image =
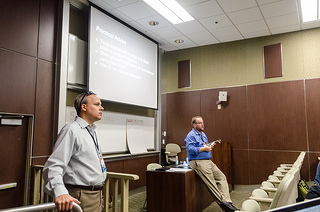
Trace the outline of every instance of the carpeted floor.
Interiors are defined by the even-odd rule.
[[[132,212],[141,212],[143,211],[143,207],[146,197],[145,186],[141,188],[133,191],[130,191],[129,202],[129,211]],[[243,201],[247,200],[251,194],[252,190],[251,191],[241,190],[231,191],[230,195],[234,205],[235,206],[240,209]],[[218,205],[214,201],[210,206],[206,208],[203,212],[222,212],[222,211]],[[111,210],[112,209],[108,210],[111,211]]]

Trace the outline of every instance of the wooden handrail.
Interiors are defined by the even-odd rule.
[[[129,180],[138,180],[139,176],[134,174],[130,174],[113,172],[107,172],[107,177],[105,183],[104,192],[104,210],[105,212],[109,211],[109,207],[108,198],[109,200],[110,179],[113,179],[112,209],[113,212],[117,211],[118,207],[118,191],[119,179],[121,182],[121,196],[120,211],[125,212],[129,212]],[[43,191],[44,182],[42,174],[43,165],[33,165],[34,177],[34,183],[33,204],[36,205],[42,203],[48,202],[49,198]]]
[[[121,206],[120,211],[125,212],[129,212],[129,180],[138,180],[139,176],[134,174],[130,174],[111,172],[107,172],[107,178],[105,184],[104,192],[105,196],[104,201],[104,211],[107,212],[108,210],[109,185],[109,183],[111,178],[113,179],[113,183],[112,208],[112,212],[116,211],[118,207],[118,188],[119,180],[121,180]]]

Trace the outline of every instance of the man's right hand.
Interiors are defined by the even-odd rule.
[[[204,151],[208,152],[212,150],[212,146],[203,146],[205,147],[201,147],[199,151],[199,153]]]
[[[78,204],[81,204],[80,200],[79,202],[76,198],[74,198],[68,194],[64,194],[55,198],[55,202],[56,206],[59,211],[64,211],[72,209],[73,203],[74,202]]]

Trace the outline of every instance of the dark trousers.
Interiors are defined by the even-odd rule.
[[[312,199],[320,197],[320,186],[318,185],[314,185],[310,187],[307,194],[306,193],[305,199]]]

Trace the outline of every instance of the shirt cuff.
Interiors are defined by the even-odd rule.
[[[61,185],[57,186],[54,190],[54,194],[55,198],[64,194],[69,194],[69,193],[65,186],[64,185]]]

